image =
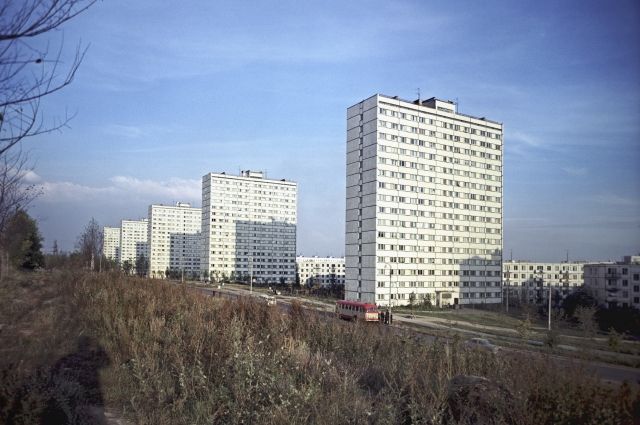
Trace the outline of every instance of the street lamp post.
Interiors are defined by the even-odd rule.
[[[548,329],[550,332],[551,328],[551,281],[549,281],[548,288],[548,293],[549,291],[548,298]]]
[[[511,272],[507,271],[507,282],[506,301],[506,313],[510,312],[509,311],[509,294],[510,290],[509,286],[510,282],[510,273]]]
[[[252,259],[252,255],[249,260],[249,264],[250,280],[250,292],[252,292],[252,288],[253,270],[252,263],[253,263]]]

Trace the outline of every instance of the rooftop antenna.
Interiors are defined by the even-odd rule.
[[[511,248],[510,253],[510,261],[513,261],[513,251]]]
[[[456,97],[455,100],[456,107],[456,111],[459,112],[460,110],[460,106],[458,97]]]
[[[569,251],[567,248],[566,253],[566,261],[568,264],[569,260]]]
[[[417,88],[418,103],[420,103],[421,95],[420,88]]]

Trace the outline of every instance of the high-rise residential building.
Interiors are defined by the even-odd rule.
[[[295,282],[296,264],[297,183],[291,181],[267,179],[262,172],[250,171],[242,171],[239,176],[229,175],[222,173],[210,173],[203,176],[202,193],[202,227],[203,255],[201,261],[201,268],[204,274],[214,281],[229,279],[246,281],[251,277],[254,282],[269,283],[291,283]]]
[[[533,303],[539,303],[546,304],[548,295],[548,289],[552,288],[552,299],[556,302],[584,284],[583,262],[535,262],[519,260],[503,261],[503,297],[509,291],[510,302]]]
[[[119,260],[121,268],[127,260],[134,268],[138,257],[143,256],[148,259],[148,219],[142,219],[140,220],[121,220],[120,253]]]
[[[201,237],[202,215],[202,208],[193,208],[190,204],[177,202],[175,206],[159,205],[150,205],[148,215],[149,276],[161,278],[168,276],[172,272],[184,277],[195,278],[200,276]]]
[[[458,113],[456,103],[435,99],[408,101],[393,97],[375,95],[347,108],[347,137],[345,297],[350,300],[360,300],[384,306],[426,301],[439,306],[478,303],[499,303],[501,298],[502,226],[502,151],[503,127],[501,123]]]
[[[300,285],[311,287],[315,285],[324,286],[328,286],[334,284],[341,285],[345,285],[345,261],[343,257],[312,257],[298,256],[296,259],[297,272]]]
[[[622,261],[616,262],[586,263],[584,266],[584,277],[585,289],[597,300],[599,304],[609,308],[618,307],[632,307],[640,309],[640,255],[633,255],[631,256],[625,256]]]
[[[120,243],[120,228],[116,227],[111,227],[105,226],[103,229],[103,255],[108,259],[119,261]]]

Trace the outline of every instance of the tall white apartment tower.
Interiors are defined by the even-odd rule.
[[[202,213],[202,208],[193,208],[190,204],[178,202],[175,206],[159,205],[150,205],[148,214],[149,276],[160,278],[167,276],[167,271],[186,277],[193,278],[200,276],[201,237]]]
[[[142,219],[140,220],[121,220],[121,229],[119,262],[122,267],[125,261],[129,261],[135,268],[136,261],[139,256],[149,257],[148,250],[148,219]]]
[[[116,227],[111,227],[105,226],[103,229],[103,253],[106,258],[117,261],[119,260],[120,244],[120,228]]]
[[[417,303],[427,301],[440,306],[461,304],[498,303],[501,299],[502,227],[502,145],[503,127],[501,123],[457,113],[455,103],[434,98],[422,101],[408,101],[393,97],[375,95],[347,109],[347,140],[345,298],[352,300],[360,300],[384,306],[408,304],[412,298]]]
[[[239,176],[228,175],[224,173],[210,173],[203,176],[202,195],[202,227],[203,253],[201,261],[201,268],[204,274],[214,281],[229,279],[247,281],[251,275],[254,282],[271,283],[281,282],[290,283],[295,281],[296,267],[297,184],[291,181],[266,179],[262,172],[242,171]]]

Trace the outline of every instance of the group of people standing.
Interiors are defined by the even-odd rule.
[[[379,315],[379,320],[380,324],[384,324],[388,325],[392,324],[393,316],[389,309],[385,310],[387,311],[380,311],[378,317]]]

